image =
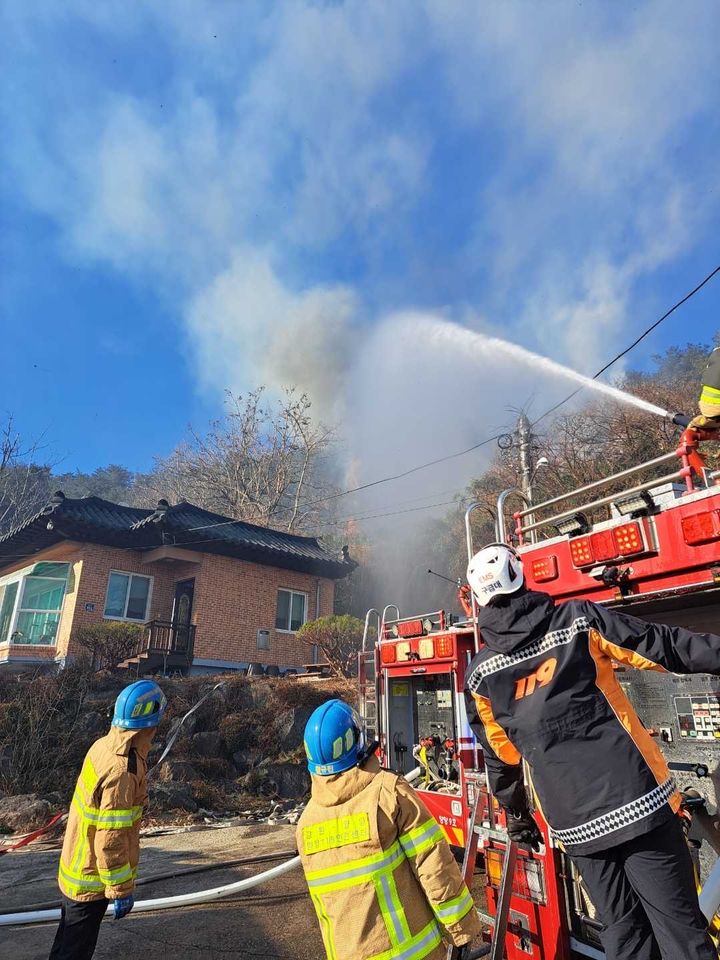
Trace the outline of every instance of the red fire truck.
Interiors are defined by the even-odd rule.
[[[686,429],[676,450],[543,503],[528,504],[518,489],[503,492],[495,518],[497,541],[514,542],[523,557],[528,585],[560,599],[588,598],[652,620],[716,633],[720,624],[720,473],[708,470],[698,448],[707,435]],[[469,727],[463,698],[464,671],[482,641],[477,629],[473,597],[461,587],[462,618],[441,611],[419,616],[403,616],[395,605],[368,612],[360,669],[360,699],[368,736],[378,739],[384,765],[407,775],[453,845],[462,848],[472,841],[467,828],[478,796],[477,834],[486,877],[487,925],[494,926],[507,840],[502,812],[488,794],[481,753]],[[568,858],[552,843],[545,823],[541,824],[546,840],[543,854],[519,851],[510,888],[505,949],[508,960],[577,960],[581,957],[603,958],[592,907]],[[672,768],[690,775],[706,773],[713,759],[720,759],[720,683],[711,677],[682,677],[630,670],[627,677],[629,693],[646,725],[660,737]],[[466,513],[468,557],[473,554],[471,519],[476,503]],[[512,531],[508,531],[506,504],[515,497],[522,508],[512,514]],[[641,690],[633,691],[635,677],[642,679]]]

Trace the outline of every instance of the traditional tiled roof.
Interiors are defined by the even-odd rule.
[[[96,497],[69,499],[59,491],[41,511],[0,539],[0,569],[25,557],[29,558],[43,549],[65,540],[96,543],[146,552],[163,545],[176,546],[195,551],[220,554],[257,563],[338,579],[350,573],[356,565],[348,556],[345,549],[340,557],[333,557],[315,538],[296,535],[236,520],[204,510],[187,502],[171,506],[164,500],[160,500],[155,510],[124,506]]]

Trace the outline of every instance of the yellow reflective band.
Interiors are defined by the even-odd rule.
[[[59,868],[58,879],[68,886],[76,887],[78,892],[102,892],[106,886],[97,874],[85,875],[69,870],[61,860]]]
[[[306,878],[308,885],[311,889],[326,892],[342,889],[371,880],[382,872],[391,872],[405,859],[402,849],[397,841],[387,851],[364,858],[348,862],[331,868],[306,873]]]
[[[399,946],[411,939],[411,935],[403,907],[400,902],[394,878],[391,874],[384,873],[374,879],[374,883],[382,917],[385,923],[386,929],[391,942],[395,946]]]
[[[96,830],[113,830],[122,829],[134,826],[142,817],[142,808],[138,807],[127,810],[111,810],[101,811],[91,822],[96,828]]]
[[[399,946],[372,956],[367,960],[421,960],[433,951],[441,942],[441,933],[437,924],[434,920],[413,937]]]
[[[79,780],[86,792],[88,801],[91,798],[96,788],[99,778],[89,757],[86,757],[80,774]]]
[[[120,829],[135,825],[142,817],[142,805],[124,809],[102,809],[86,805],[77,790],[73,797],[73,803],[76,807],[86,827],[93,826],[97,829]]]
[[[443,838],[442,832],[438,824],[433,817],[419,826],[404,834],[398,839],[407,857],[414,857],[435,845]]]
[[[399,845],[396,840],[387,851],[383,851],[366,857],[343,863],[343,864],[307,872],[306,875],[307,880],[311,883],[316,880],[328,879],[351,870],[380,865],[389,860],[399,849]]]
[[[720,401],[720,389],[704,384],[702,387],[702,392],[710,395]]]
[[[98,873],[101,880],[108,886],[118,885],[130,879],[134,879],[136,873],[129,863],[121,867],[108,871],[98,868]]]
[[[303,827],[303,845],[305,854],[312,854],[323,851],[361,842],[370,839],[370,827],[368,813],[361,813],[328,820],[314,825]]]
[[[314,905],[320,923],[322,935],[326,951],[327,960],[336,960],[336,953],[330,920],[327,915],[319,895],[311,894],[311,898]]]
[[[432,905],[437,918],[446,926],[460,921],[473,908],[473,901],[470,892],[464,884],[461,893],[455,898]]]
[[[339,736],[333,743],[332,752],[332,756],[333,760],[337,760],[342,756],[343,750],[343,738]]]
[[[81,818],[81,828],[71,860],[71,865],[73,869],[79,869],[81,863],[82,863],[86,840],[87,827],[84,821]],[[73,803],[75,803],[75,795],[73,798]]]
[[[720,405],[720,390],[716,391],[704,386],[699,398],[699,402],[704,403],[708,403],[712,405]]]

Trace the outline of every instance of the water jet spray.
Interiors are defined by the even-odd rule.
[[[675,416],[662,408],[614,386],[596,380],[562,364],[503,339],[488,336],[452,322],[422,315],[414,315],[404,318],[405,329],[401,331],[410,342],[419,337],[441,348],[445,347],[453,353],[491,363],[501,357],[538,372],[571,381],[612,398],[619,402],[632,405],[647,412],[683,425]]]

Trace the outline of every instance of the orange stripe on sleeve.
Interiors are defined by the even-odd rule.
[[[665,668],[636,652],[610,642],[595,629],[591,627],[589,634],[591,644],[595,644],[606,655],[623,664],[639,669],[651,670],[665,673],[670,671]]]
[[[522,761],[521,754],[508,738],[505,732],[495,719],[489,699],[484,697],[473,694],[477,706],[478,714],[481,720],[490,746],[498,758],[504,763],[510,765],[519,765]]]
[[[617,680],[610,658],[616,656],[611,651],[616,645],[607,643],[610,650],[606,650],[595,638],[603,639],[598,632],[590,629],[590,640],[589,651],[595,662],[597,674],[596,683],[619,721],[635,744],[659,784],[664,783],[670,775],[667,763],[660,749],[638,717]],[[674,794],[669,803],[675,811],[678,805],[678,799]],[[630,656],[631,651],[622,651]]]

